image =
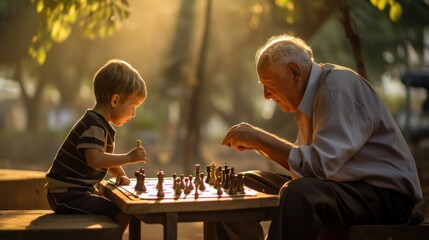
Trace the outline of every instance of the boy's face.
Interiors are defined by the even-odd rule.
[[[113,124],[117,126],[121,126],[132,119],[135,116],[137,108],[144,102],[145,98],[143,97],[129,97],[124,101],[120,101],[120,99],[119,98],[117,102],[112,101],[110,115],[110,120]]]

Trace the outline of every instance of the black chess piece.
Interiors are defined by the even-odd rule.
[[[185,178],[184,181],[185,181],[184,194],[187,195],[191,192],[190,188],[189,187],[189,178]]]
[[[183,189],[185,188],[184,177],[184,176],[182,173],[180,176],[180,188]]]
[[[199,178],[200,178],[199,189],[201,192],[205,191],[206,188],[204,182],[204,173],[200,173]]]
[[[237,176],[237,184],[236,189],[237,193],[244,194],[245,192],[243,184],[243,175],[242,173],[238,173]]]
[[[197,183],[199,182],[195,183],[195,187],[194,198],[197,199],[198,199],[199,195],[198,191],[199,185],[198,184],[200,183]]]
[[[174,172],[172,176],[173,178],[173,188],[172,186],[173,190],[175,190],[177,186],[176,182],[177,174],[175,173]]]
[[[210,184],[211,170],[210,165],[207,165],[206,168],[207,176],[205,182],[206,184]]]
[[[227,168],[227,165],[224,170],[223,169],[224,175],[223,173],[224,179],[223,183],[222,188],[227,189],[231,188],[230,187],[230,169]]]
[[[237,183],[236,179],[235,174],[230,173],[229,177],[230,185],[228,192],[229,195],[235,195],[237,194],[236,187],[236,181]],[[232,167],[231,171],[231,173],[233,169]]]
[[[157,188],[157,197],[162,198],[165,196],[163,189],[164,176],[164,172],[162,171],[158,171],[157,175],[158,179]]]
[[[135,175],[137,179],[137,182],[135,186],[135,190],[143,192],[146,192],[146,187],[144,183],[145,179],[145,174],[139,171],[137,171],[136,170]]]
[[[223,193],[223,192],[220,182],[222,181],[220,180],[222,179],[218,178],[217,177],[215,185],[217,189],[217,194],[220,198],[221,196]]]
[[[192,175],[189,175],[188,179],[189,177],[189,184],[188,188],[189,188],[191,192],[194,188],[192,181],[193,177]]]
[[[180,197],[180,196],[182,193],[182,189],[180,187],[180,178],[177,178],[176,181],[175,196],[176,198]]]

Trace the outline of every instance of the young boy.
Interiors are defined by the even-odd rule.
[[[107,171],[115,177],[118,184],[127,185],[131,182],[121,166],[133,163],[146,162],[146,153],[143,147],[137,147],[124,154],[114,154],[114,141],[116,132],[112,125],[121,126],[133,118],[136,114],[136,110],[146,99],[147,92],[145,82],[134,68],[124,61],[114,59],[109,61],[97,71],[93,79],[96,104],[92,109],[88,109],[71,130],[59,150],[46,176],[47,182],[45,186],[48,191],[48,202],[53,211],[57,213],[74,213],[103,214],[108,216],[120,225],[124,232],[129,222],[129,217],[111,202],[99,194],[95,187],[105,176]]]

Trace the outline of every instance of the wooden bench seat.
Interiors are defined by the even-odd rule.
[[[424,222],[418,225],[358,225],[350,227],[350,240],[363,240],[361,239],[370,240],[424,240],[429,239],[429,221],[427,218]]]
[[[106,216],[100,215],[68,214],[56,214],[52,211],[48,210],[0,210],[0,239],[7,239],[22,240],[26,239],[37,240],[57,239],[64,240],[73,240],[77,239],[82,240],[86,239],[91,240],[122,240],[121,227]]]

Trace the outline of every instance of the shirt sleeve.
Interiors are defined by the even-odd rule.
[[[312,129],[313,129],[311,145],[299,145],[291,150],[289,157],[289,163],[292,173],[298,177],[315,177],[321,179],[334,179],[335,175],[342,167],[366,142],[374,129],[374,125],[370,115],[363,106],[358,103],[350,89],[337,89],[329,91],[323,90],[317,94],[313,108]]]
[[[105,132],[103,128],[94,125],[89,127],[86,131],[84,131],[80,137],[80,141],[77,147],[78,150],[89,148],[98,149],[104,152],[105,150]]]

